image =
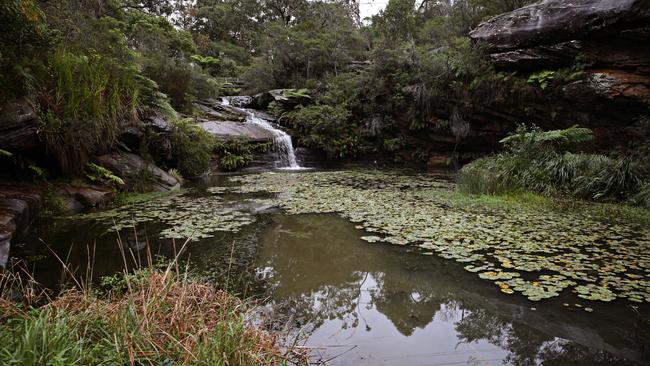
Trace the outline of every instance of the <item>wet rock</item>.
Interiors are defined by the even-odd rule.
[[[233,96],[229,97],[225,97],[221,99],[226,99],[230,105],[240,108],[248,108],[251,103],[252,103],[253,99],[253,97],[249,96]]]
[[[28,185],[6,184],[0,184],[0,266],[4,266],[7,260],[10,244],[12,238],[25,232],[31,224],[41,208],[42,202],[42,195],[39,189],[33,186]]]
[[[154,116],[156,115],[147,117],[143,120],[143,124],[145,128],[153,130],[154,132],[163,133],[168,133],[172,131],[172,127],[166,119],[160,116]]]
[[[105,206],[115,198],[115,193],[113,190],[103,187],[81,183],[69,183],[67,184],[60,184],[56,186],[55,191],[58,197],[65,205],[69,212],[76,213],[80,212],[88,208],[102,208]]]
[[[31,104],[25,99],[11,100],[0,107],[0,149],[8,150],[12,152],[28,150],[38,147],[38,139],[37,116]]]
[[[94,162],[110,170],[125,181],[127,189],[131,189],[145,187],[149,187],[157,191],[163,191],[179,189],[180,185],[177,179],[167,173],[155,165],[145,161],[138,155],[128,153],[124,154],[118,153],[113,153],[95,157]]]
[[[270,103],[276,102],[287,108],[296,107],[294,106],[309,104],[311,101],[311,97],[303,94],[299,93],[297,89],[276,89],[261,93],[253,96],[249,107],[257,109],[267,109]]]
[[[241,139],[253,142],[263,142],[272,141],[273,137],[269,131],[255,124],[250,123],[227,121],[210,121],[199,123],[199,126],[211,134],[222,139]]]
[[[235,107],[226,104],[220,99],[209,99],[195,103],[195,108],[203,114],[203,118],[208,120],[229,121],[244,121],[248,115],[243,111]]]

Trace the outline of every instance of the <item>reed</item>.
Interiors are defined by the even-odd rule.
[[[83,280],[75,277],[72,287],[63,291],[53,299],[48,297],[28,275],[28,280],[14,271],[6,271],[0,277],[0,365],[68,365],[72,364],[99,365],[266,365],[305,364],[307,358],[296,348],[282,347],[278,334],[263,330],[259,323],[253,324],[255,318],[251,304],[192,277],[179,266],[178,256],[164,267],[153,265],[150,253],[147,257],[148,265],[130,273],[124,272],[106,279],[101,287],[95,287],[89,280],[93,276],[90,268]],[[136,261],[134,254],[123,250],[122,255],[124,262]],[[64,270],[72,277],[72,272],[64,265]]]

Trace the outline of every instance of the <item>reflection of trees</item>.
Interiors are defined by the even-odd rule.
[[[363,310],[373,308],[387,316],[403,336],[410,336],[416,328],[425,328],[439,314],[445,308],[447,319],[456,319],[455,327],[460,340],[468,343],[485,340],[508,351],[506,362],[516,365],[527,365],[539,363],[558,364],[602,364],[616,362],[610,354],[547,335],[538,329],[544,317],[534,319],[523,311],[524,307],[510,303],[502,296],[491,292],[486,295],[473,293],[486,287],[477,286],[473,276],[465,273],[454,263],[433,258],[405,253],[402,248],[359,243],[359,232],[348,223],[333,215],[307,215],[303,216],[280,216],[261,236],[261,246],[258,255],[258,266],[269,268],[272,273],[270,280],[274,299],[284,305],[280,311],[291,314],[299,323],[310,322],[317,327],[327,320],[340,319],[345,327],[365,326],[371,328],[373,324],[364,324]],[[553,331],[565,322],[574,327],[572,319],[560,317],[558,326],[548,328]],[[538,328],[531,327],[520,321],[512,321],[512,317],[525,319],[526,324],[537,324]],[[584,332],[593,331],[588,326],[582,325]],[[616,342],[626,341],[617,337]]]
[[[577,364],[600,365],[623,364],[627,362],[617,358],[605,351],[589,348],[570,341],[549,336],[517,322],[511,322],[496,316],[493,312],[474,306],[462,319],[456,322],[456,329],[462,341],[467,342],[472,342],[480,340],[485,340],[510,352],[504,362],[515,365],[535,365],[541,363],[548,365],[573,365]]]

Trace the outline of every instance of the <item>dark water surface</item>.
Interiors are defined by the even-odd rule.
[[[529,365],[533,364],[578,365],[644,364],[650,361],[649,329],[645,320],[650,312],[645,304],[635,309],[622,300],[606,303],[585,301],[570,294],[546,301],[532,302],[518,295],[503,295],[496,286],[464,270],[461,264],[434,256],[423,255],[414,248],[368,243],[359,238],[367,233],[335,214],[287,215],[233,195],[228,203],[256,215],[256,221],[238,233],[219,233],[212,237],[189,243],[182,259],[190,262],[193,270],[214,281],[248,281],[244,273],[250,273],[258,279],[262,289],[247,290],[267,297],[266,306],[295,329],[309,336],[305,344],[316,349],[314,361],[328,361],[327,365]],[[121,270],[124,264],[115,233],[106,233],[107,226],[89,221],[62,221],[46,222],[14,249],[14,255],[28,258],[38,280],[53,286],[60,280],[61,266],[50,254],[43,241],[82,273],[90,256],[95,278]],[[156,239],[162,225],[149,223],[118,233],[125,249],[133,251],[132,258],[144,260],[148,251],[170,257],[184,242]],[[221,178],[206,185],[222,184]],[[591,313],[584,311],[587,306],[595,310]]]

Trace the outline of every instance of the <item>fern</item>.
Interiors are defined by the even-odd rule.
[[[527,81],[530,84],[534,84],[539,85],[542,90],[546,89],[550,81],[554,79],[556,72],[554,71],[545,70],[531,75],[530,76]]]
[[[97,182],[105,184],[116,187],[124,186],[125,182],[119,177],[115,175],[112,171],[108,169],[93,163],[86,164],[85,176],[93,182]]]

